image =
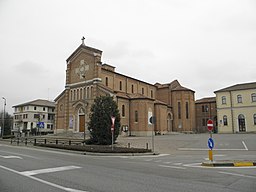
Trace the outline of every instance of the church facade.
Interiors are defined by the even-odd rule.
[[[190,132],[195,130],[195,106],[194,91],[184,87],[176,80],[166,84],[151,84],[116,72],[115,67],[108,64],[103,64],[101,60],[102,51],[85,45],[83,40],[81,45],[75,50],[67,60],[66,79],[66,83],[64,91],[55,99],[56,107],[56,113],[55,132],[82,132],[87,131],[87,126],[89,119],[90,109],[96,97],[107,95],[112,96],[117,103],[119,109],[121,121],[121,127],[120,134],[127,135],[146,136],[151,135],[153,131],[158,134],[165,134],[169,132]],[[153,124],[149,119],[153,116]]]

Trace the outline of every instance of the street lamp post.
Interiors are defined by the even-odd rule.
[[[4,100],[4,106],[3,117],[3,121],[2,134],[2,138],[4,135],[5,121],[5,112],[6,102],[6,98],[4,97],[1,98]]]

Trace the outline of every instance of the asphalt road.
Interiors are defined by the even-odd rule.
[[[74,153],[30,147],[0,144],[0,192],[19,192],[35,192],[64,191],[77,192],[81,191],[96,192],[112,192],[119,191],[126,192],[130,191],[149,192],[162,192],[166,191],[193,192],[229,192],[233,191],[252,192],[256,192],[256,166],[252,167],[238,168],[234,167],[208,168],[200,166],[200,163],[208,158],[207,151],[203,150],[208,146],[200,139],[208,136],[200,135],[174,135],[156,138],[156,148],[161,145],[166,145],[173,142],[176,143],[176,149],[162,149],[164,153],[157,156],[91,156]],[[233,135],[235,138],[231,135],[215,136],[217,141],[220,136],[221,141],[225,138],[222,145],[217,144],[216,147],[224,150],[217,150],[214,154],[214,158],[221,159],[228,159],[232,158],[243,159],[256,159],[256,145],[255,139],[256,135],[250,134],[246,135]],[[128,141],[136,141],[137,139]],[[244,141],[245,145],[241,142]]]

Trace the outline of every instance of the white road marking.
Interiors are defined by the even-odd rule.
[[[27,176],[36,175],[38,174],[49,173],[61,171],[63,171],[75,169],[81,168],[82,167],[74,166],[65,166],[63,167],[59,167],[51,168],[43,169],[28,171],[20,172],[20,174]]]
[[[243,177],[250,178],[254,178],[255,180],[256,177],[254,176],[247,175],[234,173],[226,172],[220,172],[218,173],[229,175]]]
[[[22,157],[16,156],[4,156],[0,155],[0,158],[11,159],[24,159]]]
[[[183,170],[187,168],[183,167],[174,166],[164,165],[159,165],[157,166],[168,168],[180,169],[184,169]]]
[[[14,173],[25,176],[36,181],[43,183],[56,188],[69,192],[89,192],[87,191],[79,190],[70,188],[64,187],[60,185],[55,184],[41,179],[34,177],[30,175],[23,175],[22,172],[19,172],[15,170],[11,169],[7,167],[1,166],[0,164],[0,168],[1,168]]]
[[[206,168],[200,165],[203,163],[193,163],[191,164],[184,164],[182,165],[186,167],[199,168]]]
[[[168,162],[162,162],[165,164],[171,164],[173,162],[170,161]]]
[[[173,163],[173,165],[177,166],[182,165],[182,163]]]
[[[244,141],[242,141],[242,143],[246,151],[247,150],[248,152],[248,149]]]
[[[35,159],[39,159],[39,158],[32,156],[19,153],[10,152],[8,151],[0,150],[0,152],[6,153],[19,156],[32,158]]]

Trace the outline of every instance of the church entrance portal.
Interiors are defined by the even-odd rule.
[[[83,115],[79,115],[79,132],[84,132],[85,128],[85,116]]]

